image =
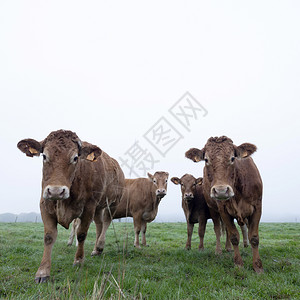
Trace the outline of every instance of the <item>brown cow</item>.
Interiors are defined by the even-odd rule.
[[[100,247],[99,251],[103,250],[105,242],[105,233],[112,220],[125,217],[133,217],[135,235],[134,246],[140,249],[139,238],[140,231],[142,231],[142,245],[146,247],[146,238],[145,236],[148,223],[152,222],[156,217],[161,199],[166,195],[167,189],[168,172],[157,172],[153,175],[148,173],[148,178],[125,179],[125,185],[122,197],[119,203],[115,203],[104,210],[103,219],[103,236],[100,238],[101,242],[99,243]]]
[[[199,251],[204,249],[203,243],[207,220],[212,218],[214,225],[214,229],[216,236],[217,241],[216,246],[216,253],[219,254],[222,252],[220,244],[221,229],[220,224],[220,217],[218,213],[208,207],[203,196],[202,183],[203,178],[196,178],[190,174],[186,174],[180,178],[176,177],[171,178],[172,182],[177,185],[181,184],[182,200],[182,207],[186,218],[187,224],[187,232],[188,236],[185,249],[190,250],[191,248],[191,241],[194,225],[195,223],[199,223],[199,228],[198,232],[200,240]]]
[[[77,232],[78,246],[75,256],[74,265],[83,262],[84,258],[84,243],[90,224],[94,218],[97,233],[96,246],[102,229],[102,221],[101,217],[102,211],[106,206],[120,199],[124,183],[124,175],[117,161],[112,158],[99,148],[86,142],[81,142],[75,133],[70,131],[58,130],[49,134],[47,138],[40,142],[32,139],[27,139],[23,140],[18,143],[18,148],[29,157],[43,155],[43,167],[42,190],[40,205],[41,214],[44,225],[44,254],[39,268],[36,274],[35,280],[37,283],[44,282],[50,277],[51,259],[52,248],[57,236],[57,223],[61,224],[63,227],[68,228],[73,219],[78,217],[82,220]]]
[[[256,145],[245,143],[235,147],[232,140],[224,136],[209,139],[202,150],[193,148],[186,152],[186,157],[196,162],[203,160],[205,161],[203,184],[203,190],[206,201],[209,207],[218,210],[226,226],[232,244],[234,249],[234,261],[236,265],[243,266],[243,262],[239,250],[239,234],[234,222],[235,217],[239,225],[245,225],[248,221],[249,230],[248,235],[252,247],[253,257],[253,268],[258,273],[263,272],[263,266],[258,252],[259,238],[258,228],[262,210],[262,181],[258,170],[250,155],[256,151]]]

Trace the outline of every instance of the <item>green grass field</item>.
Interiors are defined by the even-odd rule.
[[[19,299],[300,299],[300,223],[266,223],[260,225],[260,253],[265,272],[258,276],[252,269],[252,260],[251,247],[240,248],[245,267],[241,269],[233,266],[233,253],[224,252],[221,256],[214,255],[215,241],[212,224],[208,223],[205,239],[205,251],[198,252],[197,225],[195,226],[191,251],[184,250],[186,238],[186,225],[182,223],[148,223],[147,241],[149,246],[138,250],[133,247],[133,223],[114,223],[115,231],[112,226],[108,229],[106,247],[101,257],[90,257],[95,239],[95,225],[91,225],[85,245],[86,260],[82,267],[72,267],[76,246],[67,247],[68,231],[59,226],[59,234],[53,250],[52,259],[51,280],[47,283],[38,285],[34,281],[34,276],[41,261],[43,249],[43,225],[39,223],[0,223],[0,298]],[[221,240],[224,248],[225,236]]]

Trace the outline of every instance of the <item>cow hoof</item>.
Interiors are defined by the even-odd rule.
[[[259,259],[254,263],[253,264],[253,268],[256,273],[262,273],[264,272],[261,260]]]
[[[190,249],[191,251],[191,247],[185,247],[185,250],[189,251]]]
[[[144,244],[141,246],[145,247],[149,247],[149,245],[148,244]]]
[[[264,269],[263,268],[259,268],[255,267],[257,268],[253,268],[254,270],[257,274],[261,274],[264,273]]]
[[[264,273],[264,269],[262,268],[255,268],[254,270],[257,274],[261,274]]]
[[[250,245],[248,243],[244,243],[244,248],[246,248]]]
[[[199,246],[198,250],[200,251],[204,251],[204,247],[202,247],[200,248]]]
[[[100,256],[102,254],[103,250],[103,249],[99,250],[93,250],[91,254],[91,256]]]
[[[228,252],[232,252],[233,251],[231,247],[230,248],[226,248],[227,253]]]
[[[47,277],[36,277],[35,280],[36,283],[43,283],[47,282],[50,278],[50,276],[45,276]]]
[[[243,268],[243,261],[238,259],[234,259],[234,263],[237,267],[242,268]]]
[[[220,249],[216,249],[215,254],[217,255],[221,255],[222,254],[222,250]]]
[[[82,264],[83,264],[84,260],[82,259],[78,259],[74,261],[73,266],[73,267],[78,266]]]
[[[141,249],[140,245],[134,245],[135,248],[140,249]]]

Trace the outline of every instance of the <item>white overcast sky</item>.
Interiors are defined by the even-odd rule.
[[[52,130],[69,129],[76,132],[81,139],[96,144],[113,157],[119,160],[136,141],[149,151],[158,162],[152,171],[159,170],[169,171],[171,177],[191,173],[197,177],[202,175],[203,162],[196,164],[184,157],[185,151],[191,147],[202,148],[209,137],[227,135],[238,145],[244,142],[255,143],[259,149],[253,156],[264,181],[263,221],[300,221],[299,171],[300,163],[300,123],[299,119],[300,103],[300,1],[80,1],[23,1],[1,0],[0,5],[0,74],[1,128],[0,149],[1,159],[0,188],[1,192],[0,213],[39,212],[42,159],[27,157],[16,148],[17,142],[24,138],[44,139]],[[183,137],[163,158],[143,136],[163,116]],[[189,132],[167,111],[188,91],[208,111],[207,115],[191,121]],[[167,196],[163,199],[159,209],[159,220],[174,220],[183,219],[180,189],[169,181]],[[129,177],[128,169],[124,168],[125,176]]]

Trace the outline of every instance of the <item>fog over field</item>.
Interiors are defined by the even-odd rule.
[[[300,57],[300,3],[295,1],[210,2],[200,1],[152,1],[148,3],[137,1],[86,1],[5,1],[0,2],[0,89],[1,109],[0,128],[1,132],[0,147],[1,160],[0,177],[0,213],[39,213],[39,201],[41,192],[42,158],[28,158],[17,149],[18,140],[31,137],[41,142],[51,131],[62,129],[74,130],[81,140],[93,143],[118,160],[127,178],[143,177],[158,170],[168,171],[171,177],[190,173],[197,177],[202,176],[204,162],[194,163],[184,157],[185,151],[192,147],[202,148],[209,137],[227,135],[237,145],[247,142],[255,144],[259,150],[252,156],[260,171],[264,185],[262,222],[300,222],[300,198],[298,190],[300,159]],[[183,221],[180,188],[169,181],[167,194],[160,204],[157,221]]]

